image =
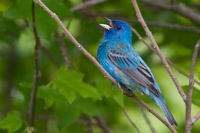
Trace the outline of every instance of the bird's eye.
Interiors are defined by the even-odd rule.
[[[123,28],[120,26],[116,26],[116,30],[117,28],[119,30]]]

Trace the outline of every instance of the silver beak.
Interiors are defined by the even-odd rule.
[[[111,27],[109,25],[105,24],[100,24],[100,26],[107,30],[110,30]]]

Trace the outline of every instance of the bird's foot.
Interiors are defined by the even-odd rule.
[[[127,89],[120,85],[120,83],[118,83],[118,85],[119,89],[123,92],[122,93],[129,97],[132,97],[134,95],[131,90]]]

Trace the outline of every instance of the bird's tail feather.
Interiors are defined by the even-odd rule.
[[[171,125],[175,125],[178,126],[178,125],[171,113],[164,100],[160,98],[155,98],[155,102],[158,104],[162,111],[164,113]]]

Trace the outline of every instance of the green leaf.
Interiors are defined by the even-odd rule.
[[[78,119],[80,115],[80,111],[79,107],[76,102],[74,102],[70,104],[66,102],[62,101],[64,102],[57,102],[57,104],[55,106],[55,111],[54,111],[58,118],[58,128],[62,129],[69,126],[70,125],[76,120]]]
[[[200,90],[198,90],[195,86],[193,89],[192,99],[192,103],[195,104],[195,105],[200,107]],[[188,90],[189,86],[188,85],[186,86],[182,86],[183,89],[186,94],[188,93]]]
[[[54,12],[62,19],[61,17],[67,17],[65,16],[70,17],[72,16],[72,11],[71,13],[70,9],[72,6],[71,2],[69,0],[67,3],[63,1],[53,0],[44,0],[43,3],[44,1],[45,5]]]
[[[91,116],[101,115],[100,106],[103,106],[98,104],[100,103],[96,102],[95,102],[89,99],[78,98],[79,99],[76,99],[77,104],[78,102],[77,106],[78,105],[80,109],[83,113],[88,115]]]
[[[122,92],[120,91],[118,87],[114,86],[112,86],[110,82],[104,78],[100,80],[99,79],[97,87],[100,91],[101,90],[102,95],[103,95],[107,98],[112,98],[116,103],[122,107],[126,106],[124,104],[124,96]]]
[[[40,37],[42,37],[48,40],[51,39],[53,33],[56,29],[58,26],[58,25],[52,17],[38,5],[36,5],[36,13],[35,15],[36,19],[36,23],[37,31]]]
[[[39,98],[44,99],[45,103],[44,109],[46,109],[52,106],[55,101],[63,101],[66,99],[58,92],[59,91],[54,89],[48,85],[44,86],[46,85],[38,87],[38,91],[37,96]]]
[[[58,118],[58,127],[61,129],[65,128],[69,126],[77,120],[80,116],[80,114],[85,114],[90,116],[94,116],[101,115],[101,112],[99,108],[100,108],[98,102],[95,102],[89,99],[84,99],[79,96],[71,103],[66,102],[64,101],[60,101],[56,102],[55,107],[55,113]]]
[[[22,125],[22,119],[20,117],[20,113],[17,111],[11,111],[4,119],[0,120],[0,128],[7,129],[8,131],[8,133],[12,133],[18,130]]]
[[[58,73],[57,77],[53,83],[53,85],[54,87],[59,89],[61,93],[62,94],[67,98],[70,103],[74,101],[78,93],[81,97],[86,98],[92,98],[94,100],[99,100],[101,99],[101,95],[98,93],[97,89],[90,85],[84,82],[83,81],[83,74],[73,70],[67,70],[67,68],[66,67],[61,67],[58,71]]]
[[[15,19],[23,19],[29,17],[30,19],[31,15],[31,0],[15,0],[4,15],[5,17]]]
[[[118,105],[122,106],[120,107],[125,107],[124,102],[124,96],[122,92],[118,90],[117,89],[119,88],[115,88],[113,91],[114,95],[113,93],[113,97],[114,101],[118,103]]]

